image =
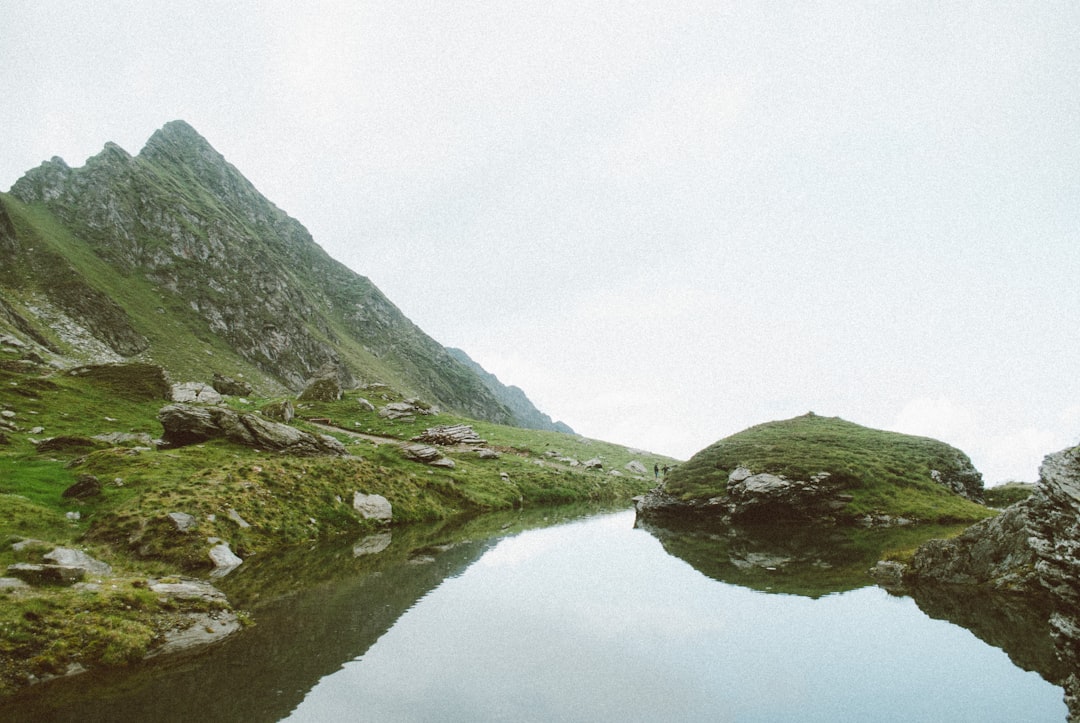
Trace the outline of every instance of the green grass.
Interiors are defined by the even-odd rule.
[[[992,515],[991,510],[953,493],[931,478],[931,469],[981,485],[981,479],[971,473],[970,461],[958,450],[936,440],[867,428],[836,418],[811,415],[757,425],[713,444],[673,471],[667,483],[668,492],[684,500],[703,500],[725,495],[728,476],[735,468],[746,467],[757,473],[766,472],[794,479],[806,479],[825,470],[854,500],[843,510],[843,516],[854,518],[869,514],[886,514],[942,523],[977,520]]]
[[[988,506],[996,508],[1004,508],[1023,500],[1030,496],[1036,490],[1036,484],[1014,481],[986,489],[985,500]]]

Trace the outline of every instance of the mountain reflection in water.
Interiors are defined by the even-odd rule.
[[[1065,719],[1060,690],[1017,668],[1000,652],[953,625],[928,618],[909,598],[892,597],[873,585],[866,571],[888,550],[911,548],[929,531],[862,531],[732,530],[635,528],[633,511],[604,513],[577,508],[489,515],[430,526],[413,526],[344,544],[324,545],[251,559],[219,583],[238,608],[250,611],[256,625],[210,649],[117,672],[88,674],[37,686],[19,699],[0,705],[0,720],[67,721],[164,721],[509,720],[926,720]],[[1047,651],[999,636],[998,628],[1019,628],[1011,617],[987,632],[974,620],[958,620],[992,645],[1007,646],[1017,666],[1041,670]],[[938,598],[932,615],[960,618]],[[1018,637],[1042,634],[1037,624]]]

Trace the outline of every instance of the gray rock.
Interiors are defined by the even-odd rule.
[[[386,498],[381,495],[375,494],[364,494],[358,491],[354,493],[353,507],[363,518],[383,522],[388,522],[392,521],[393,513],[391,504]]]
[[[481,459],[500,459],[500,454],[494,450],[489,448],[482,448],[476,451],[476,455]]]
[[[451,469],[455,467],[455,463],[450,459],[442,455],[440,451],[433,447],[420,444],[413,444],[402,447],[402,454],[408,459],[432,466]]]
[[[26,589],[30,587],[25,581],[15,577],[0,577],[0,593],[9,592],[15,590]]]
[[[240,413],[223,407],[197,406],[182,404],[171,404],[161,409],[157,415],[164,428],[163,440],[171,446],[181,446],[221,437],[242,445],[302,456],[343,456],[347,454],[345,447],[334,438],[326,435],[316,435],[282,424],[274,422],[256,414]]]
[[[208,554],[214,566],[214,570],[210,573],[212,577],[221,577],[227,574],[243,563],[243,560],[234,553],[226,542],[220,542],[211,548]]]
[[[243,529],[250,528],[251,526],[248,522],[244,520],[238,512],[234,508],[229,508],[227,514],[228,518],[237,524]]]
[[[220,404],[223,400],[221,394],[210,385],[200,382],[184,382],[172,385],[171,389],[173,401],[183,403]]]
[[[753,472],[749,469],[745,467],[738,467],[730,473],[728,479],[729,484],[743,481],[752,476]]]
[[[624,468],[633,474],[640,475],[647,475],[647,469],[644,464],[637,460],[633,460],[624,465]]]
[[[93,558],[81,551],[69,548],[58,547],[43,556],[44,560],[62,566],[82,569],[87,574],[102,576],[112,575],[112,568],[108,564]]]
[[[360,408],[368,412],[375,412],[376,410],[375,406],[368,400],[364,398],[358,398],[357,402]]]
[[[197,524],[197,519],[193,516],[189,514],[181,512],[170,512],[168,515],[176,526],[177,531],[186,532],[194,528]]]
[[[586,469],[603,469],[603,463],[601,459],[597,458],[593,458],[582,463]]]

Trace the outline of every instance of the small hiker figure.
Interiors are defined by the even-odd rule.
[[[659,466],[658,464],[654,464],[654,479],[658,479],[659,477]]]
[[[670,470],[670,466],[666,465],[662,468],[664,478],[666,479],[667,476]]]

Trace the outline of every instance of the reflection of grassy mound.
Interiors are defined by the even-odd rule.
[[[868,529],[853,527],[833,527],[824,529],[814,524],[769,526],[718,526],[704,522],[674,525],[643,524],[638,524],[659,540],[668,554],[683,560],[706,576],[719,581],[765,592],[801,595],[816,598],[832,593],[855,589],[875,584],[867,572],[879,559],[895,557],[931,538],[951,537],[963,530],[963,526],[914,526]]]
[[[854,500],[840,513],[851,518],[869,514],[885,514],[939,522],[982,519],[990,514],[985,508],[958,495],[945,486],[953,482],[975,496],[981,492],[981,477],[964,453],[946,444],[933,439],[871,429],[839,419],[810,415],[758,425],[726,438],[701,451],[671,474],[666,491],[683,500],[703,500],[725,495],[728,475],[738,467],[805,480],[825,470]]]

